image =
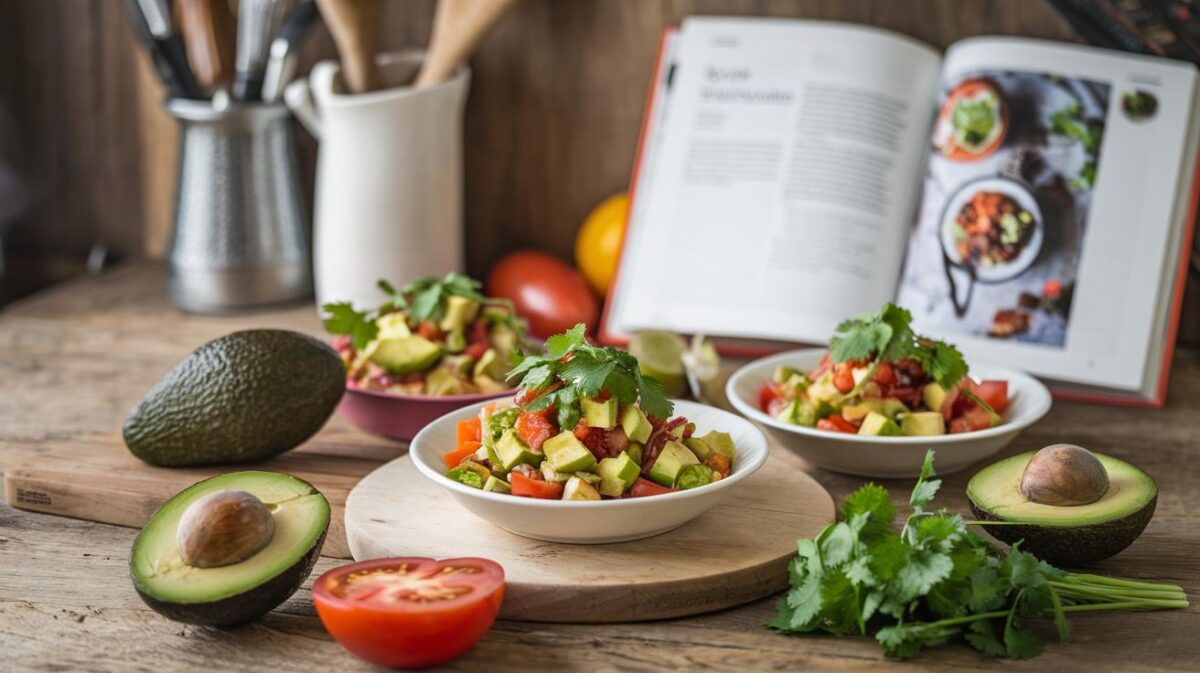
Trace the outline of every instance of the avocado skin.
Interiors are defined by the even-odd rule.
[[[328,522],[324,531],[309,551],[294,564],[266,582],[248,591],[211,602],[186,604],[161,601],[144,592],[130,560],[130,571],[135,589],[146,605],[158,613],[174,621],[203,626],[234,626],[254,620],[276,608],[296,592],[311,573],[322,548],[328,528]]]
[[[132,409],[122,429],[126,445],[135,456],[151,464],[168,467],[251,462],[268,458],[298,446],[318,431],[333,413],[345,389],[345,369],[339,357],[327,344],[306,335],[284,330],[261,329],[235,332],[204,344],[178,364]]]
[[[1011,545],[1023,540],[1020,548],[1053,565],[1064,567],[1075,567],[1086,566],[1115,555],[1125,549],[1137,539],[1151,520],[1155,510],[1157,499],[1157,494],[1139,510],[1123,517],[1100,523],[1074,527],[1063,527],[1032,525],[1011,525],[983,526],[987,533],[993,537]],[[978,506],[972,500],[969,507],[979,520],[998,521],[1004,520]]]

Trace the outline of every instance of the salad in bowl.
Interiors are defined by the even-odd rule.
[[[333,345],[346,366],[348,389],[408,395],[449,396],[504,393],[512,388],[505,381],[510,356],[525,344],[526,325],[515,313],[509,301],[482,296],[479,282],[455,272],[439,278],[432,276],[416,279],[397,290],[389,281],[379,280],[379,287],[388,299],[373,311],[358,311],[348,302],[325,304],[324,328],[334,336]]]

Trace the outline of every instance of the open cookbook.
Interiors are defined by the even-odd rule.
[[[658,329],[710,335],[729,352],[747,354],[788,347],[781,342],[824,343],[841,320],[895,301],[913,312],[916,330],[954,342],[969,358],[1020,367],[1048,380],[1059,396],[1155,406],[1163,401],[1195,218],[1200,95],[1196,68],[1189,63],[1073,45],[1006,37],[975,37],[953,44],[944,55],[911,38],[879,29],[826,22],[728,18],[692,18],[665,34],[647,108],[631,191],[633,202],[620,267],[599,331],[602,340],[621,344],[635,330]]]

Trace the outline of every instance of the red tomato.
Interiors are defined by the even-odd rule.
[[[975,404],[971,404],[956,417],[950,420],[947,429],[949,434],[977,431],[992,427],[991,422],[991,415],[983,408]]]
[[[474,454],[480,448],[481,443],[477,441],[468,440],[463,442],[454,450],[443,455],[443,459],[448,468],[452,469],[459,465],[463,459]]]
[[[543,338],[569,329],[579,322],[593,327],[599,312],[598,302],[582,276],[574,269],[556,257],[533,251],[518,251],[505,256],[492,267],[487,280],[487,295],[513,300],[518,315],[528,320],[531,332],[536,336]]]
[[[313,583],[313,597],[316,610],[327,631],[346,649],[365,660],[381,666],[410,668],[425,667],[447,662],[471,648],[493,624],[502,602],[505,588],[503,569],[493,561],[477,558],[463,558],[438,561],[427,558],[387,558],[345,565],[326,572]]]
[[[874,381],[882,386],[894,385],[897,381],[894,370],[890,363],[882,362],[877,364],[873,378]]]
[[[816,368],[809,373],[810,380],[815,381],[820,378],[833,367],[830,353],[827,352],[823,357],[817,368]]]
[[[978,396],[995,411],[1002,414],[1006,409],[1008,404],[1007,381],[986,380],[979,383],[975,392]]]
[[[467,441],[481,442],[481,434],[481,419],[477,416],[472,418],[459,421],[456,427],[456,442],[460,446]]]
[[[564,484],[531,478],[519,472],[513,471],[510,475],[511,494],[515,496],[522,496],[543,499],[561,499],[564,488]]]
[[[517,418],[514,427],[515,434],[533,451],[540,452],[543,443],[558,432],[556,425],[551,418],[555,411],[552,407],[536,412],[521,412]]]
[[[434,323],[428,320],[423,320],[418,326],[416,330],[417,335],[427,339],[436,341],[441,339],[446,335]]]
[[[463,353],[467,356],[475,360],[480,359],[489,348],[488,342],[477,342],[469,344],[464,350]]]
[[[640,477],[639,477],[631,488],[630,493],[630,497],[642,497],[665,494],[666,493],[675,492],[677,489],[665,487]]]
[[[767,381],[763,383],[758,392],[758,405],[760,409],[765,412],[770,413],[773,401],[782,399],[782,394],[778,385],[771,381]]]
[[[836,388],[842,393],[848,393],[855,388],[855,383],[852,372],[852,368],[850,363],[843,363],[837,365],[834,371],[833,382]]]
[[[831,415],[823,419],[818,420],[816,427],[822,430],[855,434],[859,431],[853,424],[838,415]]]

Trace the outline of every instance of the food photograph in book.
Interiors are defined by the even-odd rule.
[[[926,331],[1022,342],[1060,348],[1066,345],[1074,293],[1100,160],[1111,88],[1107,83],[1038,73],[1003,71],[980,71],[958,77],[944,86],[932,135],[928,170],[898,297]]]

